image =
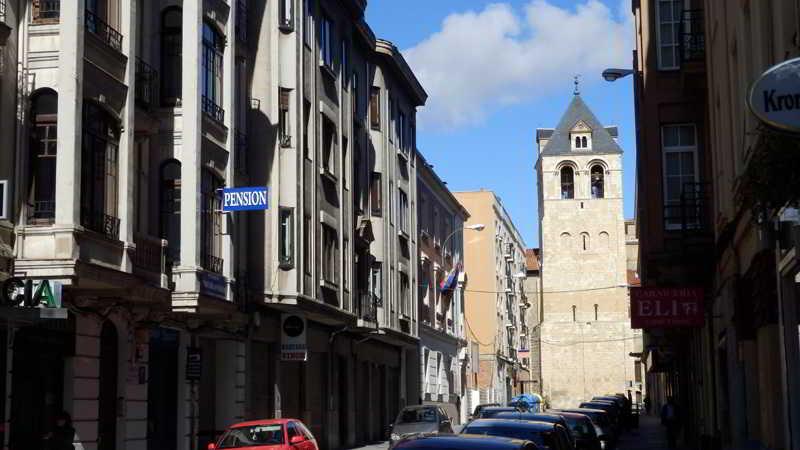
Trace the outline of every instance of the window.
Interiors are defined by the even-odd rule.
[[[86,102],[83,109],[83,125],[81,175],[81,223],[85,227],[113,239],[119,239],[119,220],[117,216],[118,192],[118,149],[119,127],[118,121],[94,103]]]
[[[349,42],[343,39],[341,42],[341,52],[340,59],[341,73],[343,78],[342,83],[344,89],[348,89],[348,81],[347,76],[349,73]]]
[[[370,122],[372,129],[376,130],[380,130],[380,88],[372,86],[370,94],[370,105],[369,103],[370,111]]]
[[[333,66],[334,51],[333,48],[333,21],[328,17],[323,15],[320,26],[320,56],[322,60],[322,64],[326,67],[332,70]]]
[[[312,275],[312,266],[313,262],[312,255],[313,254],[311,237],[312,233],[312,222],[310,214],[304,214],[303,233],[303,265],[305,273],[308,275]]]
[[[580,137],[575,136],[575,148],[581,148],[581,141]]]
[[[44,90],[34,94],[31,101],[30,156],[30,189],[29,200],[32,205],[32,210],[29,215],[29,223],[52,223],[55,215],[56,156],[57,152],[57,94],[51,90]]]
[[[562,249],[567,250],[571,247],[572,243],[570,234],[565,232],[560,235],[560,240]]]
[[[32,5],[32,22],[35,24],[58,23],[60,16],[60,0],[33,0]]]
[[[607,250],[609,247],[609,242],[610,238],[608,233],[604,231],[599,233],[599,237],[598,248],[602,250]]]
[[[590,171],[591,195],[593,199],[599,199],[604,198],[604,168],[600,165],[593,165]]]
[[[280,88],[279,111],[279,133],[280,145],[283,147],[291,147],[291,142],[290,115],[289,113],[290,107],[290,95],[291,91],[288,89]]]
[[[594,320],[596,321],[598,320],[599,312],[599,306],[598,304],[594,304]]]
[[[560,170],[561,178],[561,199],[574,199],[574,172],[573,168],[569,166],[565,166]]]
[[[167,251],[169,259],[173,262],[179,261],[180,249],[181,180],[181,163],[173,159],[165,162],[161,165],[160,182],[160,237],[167,240],[168,244]]]
[[[370,195],[371,211],[373,216],[382,216],[382,174],[378,172],[373,172],[371,177],[370,190]]]
[[[389,96],[388,102],[389,118],[389,127],[388,138],[390,143],[396,142],[395,141],[396,127],[396,123],[395,102],[392,96]]]
[[[0,180],[0,219],[9,219],[10,212],[9,211],[9,207],[8,180]]]
[[[576,305],[572,305],[572,310],[573,322],[576,322],[577,320],[577,309]]]
[[[303,110],[304,113],[303,118],[303,147],[305,158],[309,160],[313,160],[311,151],[310,140],[308,130],[309,130],[310,116],[311,105],[309,101],[304,99]]]
[[[336,144],[336,133],[335,124],[323,114],[321,114],[322,126],[322,150],[321,161],[323,173],[331,177],[336,177],[336,154],[335,150]]]
[[[359,119],[360,104],[359,89],[359,82],[358,73],[354,71],[352,74],[351,89],[351,107],[353,115],[354,125],[357,127],[361,126]]]
[[[341,175],[343,182],[343,187],[346,189],[350,189],[348,174],[347,154],[349,149],[348,146],[349,142],[347,137],[343,135],[342,140],[342,166]]]
[[[349,239],[344,237],[343,242],[343,263],[342,274],[343,288],[349,292],[349,279],[350,281],[349,272],[350,268],[348,262],[351,260],[349,252]]]
[[[679,56],[680,46],[679,41],[681,30],[681,20],[684,0],[656,0],[656,14],[657,28],[656,32],[657,42],[658,67],[662,70],[671,70],[679,68]]]
[[[399,214],[399,223],[401,232],[409,236],[409,216],[408,212],[409,208],[408,197],[406,193],[401,189],[398,190]]]
[[[221,274],[223,263],[221,257],[221,244],[222,228],[221,201],[220,191],[223,186],[222,181],[208,169],[202,171],[201,178],[201,265],[205,270]]]
[[[410,302],[410,285],[409,278],[407,274],[401,272],[399,275],[399,300],[400,314],[404,316],[409,316]]]
[[[202,33],[202,84],[201,88],[202,102],[202,111],[220,123],[224,120],[224,111],[221,107],[222,101],[223,65],[223,55],[225,44],[225,38],[214,26],[204,21]]]
[[[338,284],[336,264],[338,250],[338,238],[336,230],[326,224],[322,224],[322,274],[323,280],[327,283],[334,285]]]
[[[691,189],[693,184],[699,181],[697,173],[697,149],[695,129],[694,124],[683,124],[681,125],[666,125],[662,127],[663,168],[664,172],[663,183],[664,183],[665,221],[667,228],[677,228],[682,225],[681,208],[681,194],[686,189]]]
[[[584,232],[585,233],[581,233],[581,243],[583,251],[588,251],[589,249],[590,240],[589,238],[589,234]]]
[[[161,17],[161,102],[163,106],[174,106],[178,104],[181,97],[182,83],[182,10],[178,7],[171,7],[164,10]]]
[[[399,112],[398,116],[397,127],[397,135],[398,147],[401,151],[406,152],[407,150],[406,129],[406,118],[404,112]]]
[[[363,184],[363,168],[361,160],[361,154],[358,136],[357,134],[354,142],[353,153],[353,171],[352,175],[354,195],[354,205],[355,213],[359,215],[363,214],[365,202],[365,193],[362,188]]]
[[[282,269],[290,269],[294,267],[294,208],[281,207],[279,211],[279,264]]]
[[[373,262],[371,270],[371,293],[374,305],[379,306],[383,306],[382,297],[382,262]]]
[[[283,31],[288,32],[293,31],[294,27],[294,13],[293,8],[294,0],[280,0],[280,15],[279,28]]]
[[[312,39],[313,21],[312,0],[303,0],[303,5],[304,23],[303,32],[304,44],[309,47],[313,46],[312,45]]]
[[[582,136],[581,138],[582,148],[588,148],[587,138],[586,136]]]

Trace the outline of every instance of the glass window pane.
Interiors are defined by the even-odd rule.
[[[682,1],[680,0],[672,0],[673,12],[673,20],[677,22],[681,20],[682,18],[682,8],[683,10]]]
[[[679,201],[680,199],[681,185],[682,181],[680,177],[668,176],[665,181],[666,192],[665,193],[665,198],[669,201]]]
[[[695,145],[695,136],[694,127],[690,125],[680,126],[680,145],[685,146],[691,146]]]
[[[680,162],[678,153],[667,153],[665,156],[666,171],[666,176],[674,175],[678,175],[680,172]]]
[[[674,53],[675,51],[674,47],[670,46],[661,47],[661,67],[668,68],[675,67],[676,63],[675,64],[676,58]]]
[[[682,152],[680,157],[681,161],[681,168],[680,170],[682,175],[687,176],[694,177],[694,152]]]
[[[672,20],[672,5],[670,0],[663,0],[659,2],[659,19],[661,23],[668,22]]]
[[[673,126],[666,126],[662,128],[663,139],[663,143],[664,147],[674,147],[679,145],[679,135],[677,127]]]
[[[660,24],[660,31],[661,45],[664,46],[671,45],[675,43],[674,34],[674,29],[675,27],[671,24]]]

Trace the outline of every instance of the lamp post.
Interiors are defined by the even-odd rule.
[[[447,242],[457,233],[466,230],[471,230],[480,232],[485,229],[485,224],[475,224],[456,229],[452,232],[443,240],[441,249],[440,256],[441,269],[444,270],[444,253],[446,246]],[[436,287],[433,292],[436,293]]]
[[[634,73],[634,70],[630,69],[609,68],[603,71],[602,75],[605,80],[609,82],[613,82],[621,78],[625,77]]]

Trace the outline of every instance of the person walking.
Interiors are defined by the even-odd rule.
[[[648,415],[650,414],[650,400],[649,396],[645,396],[644,401],[643,400],[645,410]]]
[[[676,448],[678,431],[680,431],[680,412],[675,402],[673,397],[669,397],[666,403],[661,407],[661,422],[666,428],[668,447],[672,449]]]
[[[72,425],[71,417],[67,412],[63,411],[55,417],[55,425],[52,431],[47,434],[44,438],[45,442],[45,448],[49,450],[74,450],[74,446],[73,443],[75,434],[75,430]]]

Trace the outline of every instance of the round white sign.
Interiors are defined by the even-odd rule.
[[[800,58],[795,58],[774,66],[762,74],[754,83],[749,94],[748,103],[754,114],[762,121],[774,127],[789,131],[800,132]]]

